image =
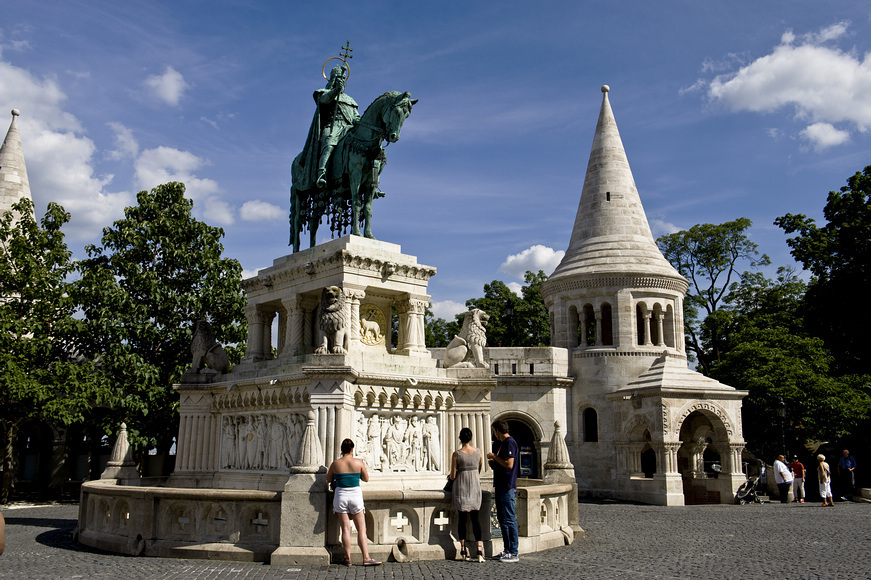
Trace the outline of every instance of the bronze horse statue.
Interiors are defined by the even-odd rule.
[[[372,201],[383,194],[378,189],[378,177],[386,161],[381,144],[384,140],[391,144],[399,140],[402,125],[419,99],[412,99],[409,92],[388,91],[376,98],[337,144],[330,157],[327,167],[327,185],[323,188],[311,185],[305,189],[299,189],[306,177],[305,151],[295,158],[291,167],[292,184],[290,198],[290,243],[295,253],[299,250],[300,236],[307,227],[310,233],[310,247],[315,246],[317,229],[325,215],[328,219],[332,231],[341,235],[350,227],[352,234],[374,239],[371,231]]]

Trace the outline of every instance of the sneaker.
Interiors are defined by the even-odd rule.
[[[804,499],[800,499],[799,502],[801,503],[805,503],[805,500]]]
[[[508,555],[508,553],[504,551],[502,551],[497,554],[493,555],[492,558],[494,560],[501,560],[504,556]]]
[[[515,563],[519,562],[519,558],[517,554],[509,554],[507,553],[501,557],[499,561],[501,562],[510,563]]]

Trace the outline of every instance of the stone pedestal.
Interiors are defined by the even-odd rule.
[[[271,554],[271,563],[277,565],[328,565],[330,561],[330,554],[323,543],[327,528],[327,519],[332,512],[328,503],[328,490],[324,474],[295,474],[290,476],[284,488],[281,505],[280,547]]]

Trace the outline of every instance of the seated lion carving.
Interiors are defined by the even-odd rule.
[[[345,303],[345,296],[342,289],[336,286],[330,286],[323,289],[321,297],[319,320],[319,327],[324,336],[322,344],[315,349],[315,354],[343,354],[347,352],[349,341],[349,331]]]
[[[193,357],[192,366],[188,372],[196,374],[201,373],[208,365],[210,372],[224,374],[230,371],[230,365],[228,355],[221,345],[215,340],[214,333],[209,322],[205,320],[199,320],[194,323],[191,350]]]
[[[484,360],[483,349],[486,345],[486,326],[489,321],[489,315],[480,309],[472,308],[465,316],[461,332],[453,338],[445,350],[444,363],[445,368],[488,368],[489,366]]]

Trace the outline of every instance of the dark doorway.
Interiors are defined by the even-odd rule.
[[[516,441],[520,450],[520,468],[519,477],[528,478],[539,478],[540,470],[538,454],[536,447],[536,440],[532,431],[523,421],[508,419],[509,429],[510,434]],[[497,441],[494,437],[493,442]]]

